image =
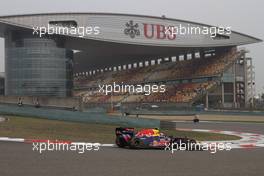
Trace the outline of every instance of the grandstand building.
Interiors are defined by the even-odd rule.
[[[225,35],[218,30],[207,34],[189,34],[183,35],[173,33],[172,26],[181,26],[186,29],[191,27],[220,29],[216,27],[199,23],[163,17],[117,14],[93,13],[59,13],[55,14],[44,14],[5,16],[0,17],[0,37],[5,37],[5,95],[20,96],[50,96],[65,97],[74,96],[81,97],[86,107],[102,105],[106,107],[119,105],[136,106],[144,104],[153,104],[166,107],[189,107],[195,105],[203,104],[207,107],[218,108],[224,108],[249,107],[253,101],[254,91],[254,69],[251,58],[247,57],[245,49],[238,49],[238,46],[260,42],[260,39],[233,31],[229,33],[224,28]],[[142,85],[166,85],[166,91],[147,95],[135,93],[111,93],[111,95],[104,95],[98,91],[98,85],[114,84],[114,82],[119,84]]]

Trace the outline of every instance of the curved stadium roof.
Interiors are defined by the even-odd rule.
[[[36,26],[41,27],[46,26],[52,21],[75,21],[78,26],[86,27],[89,26],[96,26],[100,27],[100,35],[87,35],[83,37],[86,39],[92,39],[112,42],[143,45],[178,47],[182,47],[221,46],[240,45],[253,43],[262,41],[260,39],[233,31],[228,39],[219,40],[215,40],[209,35],[200,34],[177,35],[176,40],[158,40],[155,34],[153,38],[147,38],[143,35],[144,31],[144,25],[147,25],[149,34],[152,26],[156,31],[157,25],[166,27],[171,26],[179,26],[180,25],[184,27],[214,27],[209,25],[189,21],[160,17],[137,15],[122,14],[102,13],[52,13],[50,14],[32,14],[24,15],[4,16],[0,17],[1,26],[4,24],[11,26],[15,26],[20,27],[31,29]],[[124,30],[128,27],[125,25],[131,21],[133,21],[133,25],[138,25],[137,29],[139,30],[141,35],[131,38],[124,34]]]
[[[116,64],[126,62],[125,60],[133,61],[140,58],[152,58],[172,55],[176,53],[185,52],[209,48],[235,46],[259,42],[263,41],[251,36],[232,31],[232,32],[229,36],[223,35],[218,36],[218,38],[213,38],[209,35],[199,34],[177,35],[176,36],[164,34],[163,30],[170,26],[197,27],[203,28],[204,27],[215,27],[209,25],[193,22],[181,20],[162,17],[123,14],[101,13],[50,13],[46,14],[32,14],[22,15],[4,16],[0,17],[0,36],[4,37],[5,31],[13,30],[33,32],[33,28],[40,27],[48,27],[48,25],[59,24],[74,24],[78,27],[99,27],[101,32],[97,35],[92,34],[79,37],[79,35],[72,34],[56,35],[63,40],[66,48],[84,51],[76,54],[75,59],[82,65],[90,65],[87,63],[93,63],[93,65],[106,64],[105,59],[110,59],[111,64]]]

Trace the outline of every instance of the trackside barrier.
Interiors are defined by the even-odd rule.
[[[141,110],[143,111],[130,111],[129,114],[134,115],[136,114],[141,115],[150,115],[157,116],[161,115],[168,116],[192,116],[196,114],[200,114],[217,115],[233,115],[246,116],[250,115],[251,116],[264,116],[264,111],[251,111],[227,110],[219,110],[197,111],[194,110],[184,111],[179,110],[177,111],[170,110],[166,111],[158,111],[150,110],[152,111],[145,110]]]
[[[167,121],[161,120],[160,123],[160,128],[164,130],[175,130],[176,128],[176,122]]]
[[[159,128],[160,126],[160,122],[159,120],[149,119],[145,119],[139,118],[141,119],[116,116],[110,116],[106,114],[101,113],[97,113],[73,111],[61,110],[55,109],[51,109],[28,107],[20,107],[12,105],[0,105],[0,114],[5,115],[13,115],[17,116],[34,117],[55,120],[61,120],[65,121],[82,122],[94,123],[103,124],[111,124],[121,126],[138,127],[142,127]]]
[[[25,106],[35,106],[36,102],[37,102],[43,107],[58,109],[77,109],[81,111],[82,110],[82,106],[81,99],[76,97],[69,97],[65,98],[55,97],[48,97],[42,96],[38,97],[26,96],[0,96],[0,103],[3,104],[12,105],[16,105],[20,102]]]

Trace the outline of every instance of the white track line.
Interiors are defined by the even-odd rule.
[[[191,129],[177,128],[177,130],[187,131],[204,132],[217,133],[229,135],[233,135],[241,137],[241,139],[240,140],[236,140],[216,141],[201,141],[204,143],[209,143],[207,144],[219,142],[224,143],[231,143],[231,147],[234,148],[249,148],[264,147],[264,135],[260,134],[253,133],[249,133],[230,131],[213,130],[203,129]],[[9,142],[15,142],[30,143],[30,141],[35,141],[30,139],[31,140],[20,138],[14,138],[4,137],[0,137],[0,141]],[[101,147],[116,147],[116,145],[114,144],[100,144]],[[72,142],[75,144],[84,144],[89,142]]]
[[[0,137],[0,141],[13,142],[25,142],[25,139],[21,138],[14,138],[4,137]]]
[[[177,128],[177,130],[189,131],[202,132],[218,133],[221,134],[232,135],[241,137],[241,139],[239,140],[235,140],[217,141],[201,141],[204,143],[213,143],[217,142],[226,143],[231,143],[231,147],[234,148],[249,148],[264,147],[264,135],[260,134],[252,133],[248,133],[232,131],[213,130],[201,129],[185,129]]]

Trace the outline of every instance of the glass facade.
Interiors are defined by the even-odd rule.
[[[62,48],[57,47],[57,45],[54,39],[36,38],[21,38],[23,37],[16,38],[11,41],[6,42],[6,95],[27,96],[53,96],[62,97],[71,96],[72,86],[72,67],[73,51]]]

